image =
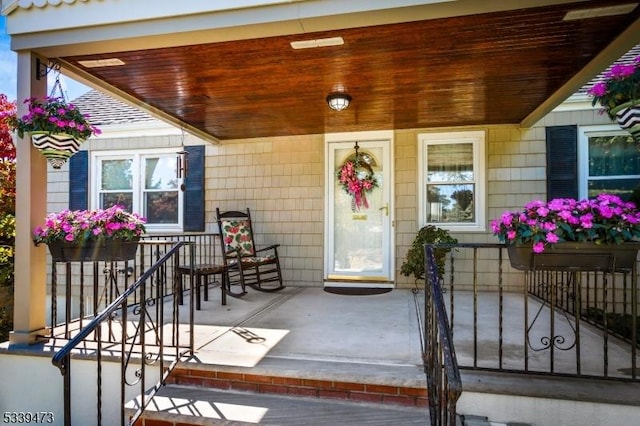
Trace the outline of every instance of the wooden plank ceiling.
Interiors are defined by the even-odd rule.
[[[579,71],[615,38],[640,16],[640,6],[630,14],[569,21],[562,21],[567,11],[581,8],[626,3],[613,1],[594,1],[519,10],[305,34],[137,51],[127,51],[61,58],[140,100],[210,134],[219,140],[334,132],[519,123]],[[344,45],[300,50],[292,49],[289,42],[342,36]],[[324,100],[328,93],[341,89],[353,97],[352,105],[341,113],[330,110]],[[84,68],[78,61],[117,58],[124,62],[123,66]]]

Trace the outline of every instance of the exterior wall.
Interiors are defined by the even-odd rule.
[[[54,425],[64,425],[63,377],[60,372],[51,362],[51,353],[47,350],[39,352],[28,349],[24,351],[16,350],[12,351],[0,346],[0,374],[3,379],[3,384],[0,388],[0,413],[38,413],[41,420],[32,422]],[[72,412],[72,425],[88,425],[95,424],[97,399],[96,382],[96,364],[93,360],[72,359],[71,368],[72,392],[71,396]],[[113,425],[120,424],[120,379],[121,375],[119,361],[102,360],[102,392],[103,416],[102,421],[104,425]],[[157,368],[147,368],[145,372],[147,383],[155,384],[161,380]],[[125,386],[125,400],[130,401],[139,394],[139,386]],[[133,370],[140,365],[134,360],[129,368]]]
[[[225,210],[250,208],[255,224],[257,246],[279,244],[285,284],[299,286],[321,286],[323,276],[325,147],[323,135],[303,135],[297,136],[225,141],[219,145],[206,145],[205,178],[206,231],[216,232],[215,209]],[[486,129],[487,223],[485,232],[451,233],[462,243],[494,243],[498,240],[491,234],[489,222],[507,210],[514,210],[535,199],[546,199],[546,167],[545,126],[576,124],[580,126],[610,124],[609,120],[593,109],[552,112],[532,128],[523,129],[515,126],[492,126]],[[419,228],[417,197],[418,165],[418,134],[448,129],[412,129],[396,131],[394,136],[395,182],[395,277],[397,287],[408,288],[415,286],[413,278],[400,275],[400,268]],[[96,140],[86,143],[83,149],[127,149],[180,146],[181,135]],[[64,167],[58,171],[50,170],[48,188],[49,212],[66,208],[68,200],[68,170]],[[456,253],[456,267],[460,272],[469,273],[472,267],[470,260],[471,251]],[[507,288],[520,288],[522,275],[510,271],[505,263]],[[482,283],[496,282],[488,266]],[[187,137],[186,144],[203,143],[195,138]],[[489,258],[496,258],[496,254],[483,254]],[[471,279],[464,278],[463,286]]]
[[[286,285],[307,286],[322,286],[323,265],[324,211],[324,139],[322,135],[305,135],[303,136],[226,141],[219,145],[207,147],[205,180],[206,192],[205,198],[206,222],[215,226],[215,209],[236,210],[251,209],[257,247],[263,247],[273,244],[280,244],[279,253],[284,281]]]

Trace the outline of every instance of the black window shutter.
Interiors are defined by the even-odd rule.
[[[555,126],[546,128],[547,182],[547,200],[551,200],[557,198],[578,198],[578,176],[577,153],[577,126]]]
[[[69,210],[83,210],[88,209],[88,188],[89,182],[88,151],[79,151],[69,159]]]
[[[184,203],[184,219],[183,230],[186,232],[201,232],[205,230],[204,192],[204,175],[205,145],[199,145],[197,146],[188,146],[184,148],[187,153],[187,162],[188,168],[187,175],[185,179],[185,191],[183,199]]]

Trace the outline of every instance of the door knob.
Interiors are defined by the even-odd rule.
[[[383,210],[385,211],[385,216],[389,216],[389,207],[387,202],[385,205],[385,206],[379,208],[380,211]]]

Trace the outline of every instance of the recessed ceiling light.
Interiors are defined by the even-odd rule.
[[[116,66],[121,66],[125,64],[123,61],[117,58],[108,58],[110,59],[89,60],[79,61],[79,64],[87,68],[105,67]]]
[[[631,3],[613,6],[596,8],[574,10],[570,11],[564,16],[563,20],[573,20],[593,18],[598,17],[620,15],[629,13],[637,7],[639,3]]]
[[[301,49],[322,47],[342,45],[345,43],[342,37],[333,37],[331,38],[327,38],[310,40],[298,41],[294,41],[290,43],[291,47],[294,49]]]

